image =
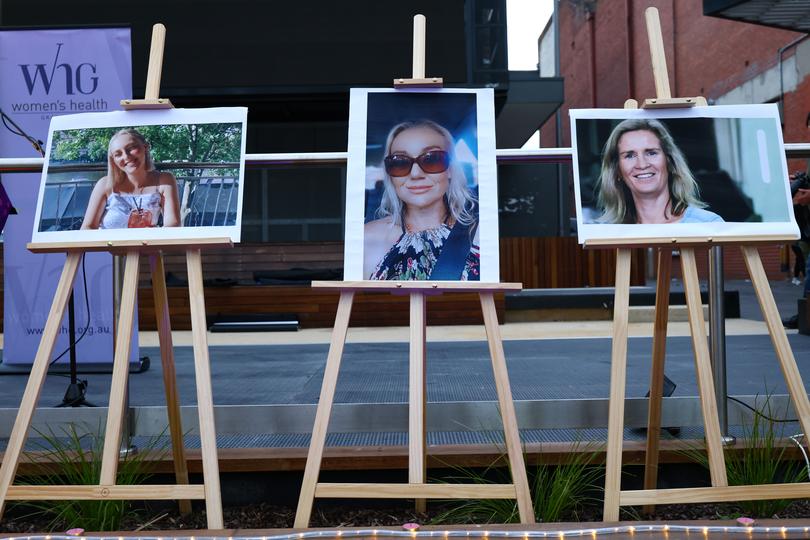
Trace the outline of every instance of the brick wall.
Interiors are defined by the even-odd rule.
[[[702,0],[616,0],[593,2],[573,0],[560,3],[560,55],[562,75],[565,79],[565,99],[562,109],[562,146],[570,145],[569,108],[622,107],[627,98],[642,99],[656,97],[644,13],[647,6],[654,6],[659,11],[672,96],[703,96],[709,99],[716,99],[778,64],[779,50],[802,35],[795,32],[703,16]],[[784,96],[784,142],[808,142],[810,138],[806,121],[810,106],[810,77],[806,77],[795,89]],[[746,278],[747,274],[739,250],[728,247],[725,251],[725,274],[728,279]],[[779,246],[762,248],[761,255],[768,275],[775,280],[783,276]],[[556,146],[553,117],[541,129],[541,146]],[[790,160],[789,171],[807,169],[805,160]],[[788,59],[797,52],[795,46],[785,51],[783,59]]]
[[[739,248],[732,246],[726,246],[723,250],[724,275],[726,279],[750,279]],[[784,278],[787,274],[781,270],[781,262],[782,250],[781,246],[772,245],[759,247],[760,257],[769,279],[776,280]],[[696,250],[698,274],[701,279],[708,279],[708,248]],[[678,262],[673,265],[672,273],[674,277],[680,278],[682,273]]]

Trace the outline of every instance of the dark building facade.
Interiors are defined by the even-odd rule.
[[[177,108],[237,105],[249,107],[247,149],[249,153],[301,153],[346,151],[350,87],[390,87],[394,78],[411,76],[412,60],[413,14],[422,13],[427,17],[426,75],[442,77],[446,87],[491,87],[495,91],[497,148],[519,148],[563,102],[562,78],[540,78],[538,71],[508,72],[505,0],[418,0],[403,2],[364,0],[346,3],[311,0],[292,2],[260,2],[241,0],[177,0],[169,2],[146,0],[135,9],[103,0],[79,0],[69,3],[45,0],[34,6],[24,0],[0,0],[0,26],[11,27],[130,25],[133,43],[133,98],[143,96],[152,24],[165,23],[167,33],[160,96],[170,98]],[[247,285],[305,282],[312,272],[329,271],[329,276],[341,276],[342,264],[346,172],[343,164],[307,165],[250,166],[246,175],[242,244],[227,253],[204,254],[205,276]],[[501,209],[501,279],[522,282],[526,288],[592,285],[608,285],[612,278],[610,256],[580,253],[568,228],[567,191],[560,188],[556,165],[520,164],[499,167],[499,205]],[[277,291],[265,295],[257,290],[244,293],[245,304],[236,311],[295,311],[306,306],[285,307],[279,303]],[[169,259],[167,265],[182,280],[185,268]],[[142,319],[148,328],[150,316],[142,311]]]

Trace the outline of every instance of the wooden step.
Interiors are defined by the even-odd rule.
[[[645,322],[653,322],[655,319],[655,306],[630,306],[629,311],[628,322],[632,323]],[[686,305],[669,305],[668,322],[688,322],[688,310]],[[709,305],[703,304],[703,314],[704,320],[708,321],[709,315]]]

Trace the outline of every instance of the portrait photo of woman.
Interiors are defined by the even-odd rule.
[[[674,109],[577,109],[570,110],[577,236],[583,244],[591,240],[636,239],[718,238],[725,236],[769,234],[791,234],[795,230],[786,178],[786,163],[778,109],[772,104],[759,105],[720,105]]]
[[[244,164],[247,109],[242,107],[124,111],[62,115],[53,117],[49,130],[32,241],[70,243],[122,241],[177,240],[226,237],[235,242],[240,240],[244,179]]]
[[[377,218],[365,224],[364,276],[373,280],[479,280],[480,254],[478,242],[477,201],[468,187],[464,171],[456,161],[454,139],[447,129],[430,120],[423,119],[399,123],[391,129],[386,139],[383,163],[384,176],[381,202],[375,213]]]
[[[499,282],[497,166],[495,156],[494,92],[490,89],[423,88],[415,89],[377,89],[355,88],[351,90],[347,165],[344,258],[344,280],[486,282]]]
[[[142,134],[135,129],[127,128],[119,131],[113,135],[109,142],[107,156],[107,175],[98,180],[91,193],[81,229],[106,229],[164,227],[177,227],[181,225],[180,214],[180,205],[177,182],[173,174],[156,170],[151,156],[150,145]]]
[[[665,126],[659,121],[652,119],[627,119],[616,126],[605,144],[601,169],[597,184],[598,202],[603,212],[598,221],[603,223],[626,224],[631,223],[648,224],[720,222],[724,219],[717,214],[705,209],[707,205],[700,200],[698,185],[683,155]]]
[[[351,94],[344,255],[344,278],[348,280],[399,281],[499,281],[497,167],[495,162],[494,95],[490,89],[353,89]]]

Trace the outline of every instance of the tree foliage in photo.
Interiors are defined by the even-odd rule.
[[[156,164],[163,162],[187,162],[191,163],[214,162],[238,162],[240,157],[242,124],[238,123],[211,123],[209,124],[184,124],[141,126],[136,128],[150,144],[152,157]],[[59,131],[54,133],[50,160],[57,162],[106,163],[108,146],[111,138],[121,127],[113,128],[93,128]]]

